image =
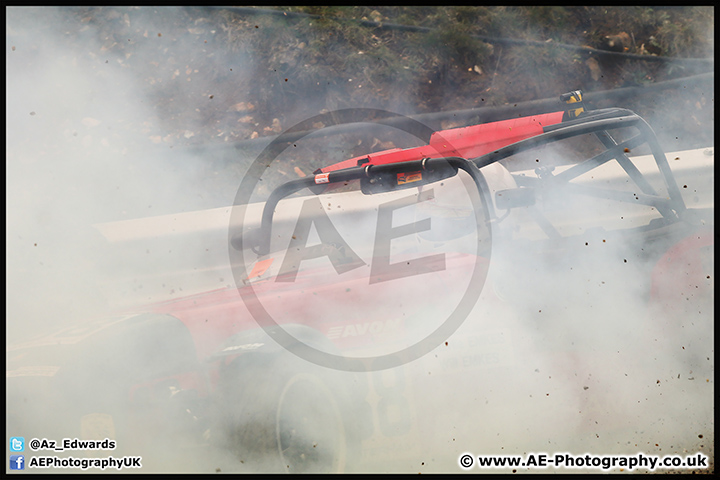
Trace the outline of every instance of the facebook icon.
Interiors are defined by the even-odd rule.
[[[10,464],[9,466],[11,470],[24,470],[24,455],[11,455],[10,458]]]

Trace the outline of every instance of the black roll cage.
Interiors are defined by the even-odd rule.
[[[489,202],[489,189],[484,177],[476,165],[470,160],[460,157],[443,157],[441,158],[425,158],[418,160],[379,165],[365,165],[329,172],[323,178],[323,185],[348,182],[350,181],[367,179],[371,184],[375,180],[381,180],[384,175],[401,173],[418,172],[433,173],[439,170],[451,168],[455,173],[459,170],[463,170],[471,176],[479,192],[484,193],[486,197],[483,202],[486,218],[489,218],[492,206]],[[266,202],[262,214],[260,230],[257,244],[250,247],[257,255],[262,256],[269,254],[271,237],[272,221],[275,209],[280,200],[304,188],[308,188],[315,193],[323,193],[315,188],[318,184],[316,176],[293,180],[280,186],[273,191]]]
[[[544,127],[543,133],[511,144],[479,157],[468,159],[460,157],[427,158],[390,164],[357,166],[293,180],[278,187],[270,195],[264,206],[259,234],[251,248],[259,257],[269,254],[273,214],[280,200],[307,187],[315,194],[323,193],[325,186],[357,180],[373,183],[387,174],[420,172],[430,173],[445,170],[445,178],[454,174],[458,169],[463,170],[471,176],[483,200],[486,218],[492,220],[497,218],[488,186],[480,169],[523,151],[568,138],[590,133],[594,134],[605,148],[603,152],[576,164],[556,175],[547,173],[541,178],[521,177],[522,187],[534,186],[542,181],[547,185],[570,188],[573,192],[625,202],[639,203],[654,206],[668,222],[677,221],[686,208],[680,192],[664,152],[649,124],[641,117],[630,110],[618,108],[610,108],[588,111],[571,120],[565,120],[561,123]],[[613,159],[617,161],[643,193],[628,193],[596,187],[580,187],[568,183],[573,179]],[[630,150],[647,143],[663,178],[668,192],[668,198],[659,195],[626,154]],[[635,127],[640,133],[624,141],[618,143],[607,131],[626,127]],[[447,172],[448,167],[455,171]]]

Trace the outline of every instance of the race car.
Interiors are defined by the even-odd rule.
[[[117,314],[7,348],[8,435],[117,440],[119,451],[144,456],[146,468],[197,471],[215,470],[312,472],[389,470],[399,451],[420,456],[439,445],[440,418],[421,419],[421,397],[470,373],[501,386],[509,368],[542,353],[556,366],[575,362],[587,345],[570,346],[557,338],[539,346],[538,336],[509,334],[528,312],[548,318],[545,332],[567,327],[567,301],[588,293],[578,287],[577,272],[603,273],[602,286],[629,275],[643,280],[632,293],[651,312],[663,312],[663,321],[650,312],[633,331],[668,327],[655,334],[671,336],[691,314],[703,333],[711,329],[695,311],[713,297],[713,148],[665,154],[650,127],[639,115],[622,108],[587,110],[579,90],[562,96],[555,112],[433,132],[426,145],[375,152],[342,161],[277,187],[264,202],[237,202],[232,207],[97,225],[102,240],[116,253],[106,258],[113,277],[107,286],[118,297]],[[415,369],[430,372],[410,385],[405,372]],[[174,252],[171,258],[147,255],[158,250]],[[593,322],[588,331],[596,332],[609,327]],[[699,345],[699,358],[713,345]],[[712,368],[698,359],[698,370]]]

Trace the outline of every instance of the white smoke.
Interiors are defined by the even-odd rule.
[[[178,133],[186,141],[212,129],[214,141],[235,138],[237,125],[227,124],[225,106],[253,101],[243,96],[257,66],[245,53],[217,48],[222,30],[206,17],[191,17],[186,10],[162,8],[114,9],[113,24],[94,23],[94,9],[8,8],[6,24],[7,320],[8,343],[108,314],[115,304],[150,302],[231,285],[225,232],[229,211],[220,209],[199,219],[191,212],[231,205],[246,164],[258,151],[225,154],[206,149],[202,155],[177,147]],[[675,315],[647,309],[647,267],[640,258],[627,255],[629,247],[601,240],[578,246],[583,254],[575,258],[560,250],[552,256],[532,250],[493,253],[493,260],[505,257],[509,262],[491,264],[490,278],[472,313],[454,335],[427,355],[404,366],[364,375],[368,393],[345,417],[347,429],[373,431],[361,444],[361,456],[349,468],[362,472],[460,472],[456,459],[466,450],[477,455],[536,452],[684,454],[704,451],[714,460],[713,388],[714,380],[713,307],[686,294],[694,308]],[[202,459],[149,440],[135,449],[158,471],[266,471],[272,466],[261,457],[229,458],[219,450]],[[329,141],[311,160],[330,153],[333,158],[312,168],[343,160],[375,146],[366,138],[364,143]],[[149,236],[147,243],[114,253],[106,242],[112,231]],[[353,310],[344,317],[365,326],[363,305],[348,305],[338,298],[315,300],[308,305]],[[198,239],[167,235],[176,219],[189,225],[204,225],[211,233]],[[402,316],[403,301],[439,303],[409,286],[406,299],[394,299]],[[297,153],[272,180],[296,178],[291,167],[307,157]],[[681,182],[706,197],[708,187],[693,173]],[[166,28],[183,24],[193,41],[181,41]],[[232,75],[238,89],[218,90],[216,80]],[[411,140],[388,135],[394,146],[411,146]],[[649,118],[652,126],[668,135],[659,118]],[[118,222],[167,215],[128,225]],[[699,285],[689,281],[682,284],[683,293]],[[166,98],[162,111],[154,107],[159,96]],[[296,112],[273,113],[277,117],[295,118]],[[369,417],[358,414],[365,405],[372,409]],[[92,394],[87,384],[75,394]],[[346,375],[338,376],[336,385],[345,385]],[[494,248],[502,247],[503,238],[495,238]],[[582,211],[588,219],[601,213]]]

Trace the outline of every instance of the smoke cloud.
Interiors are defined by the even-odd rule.
[[[54,405],[47,398],[54,387],[11,383],[22,357],[12,346],[69,327],[88,327],[122,309],[234,286],[228,255],[227,234],[232,204],[244,174],[265,144],[228,149],[229,142],[246,139],[259,127],[247,124],[246,116],[259,107],[248,94],[260,65],[247,48],[226,48],[220,12],[167,8],[92,9],[86,8],[6,8],[7,335],[8,383],[8,423],[22,426],[5,436],[79,437],[61,421],[86,413],[79,398],[107,401],[122,415],[115,419],[117,432],[141,433],[142,443],[121,446],[124,453],[142,455],[150,471],[271,471],[284,468],[260,449],[238,454],[216,446],[223,441],[272,443],[272,436],[227,404],[266,404],[288,392],[289,379],[308,368],[336,392],[364,392],[337,407],[346,428],[359,438],[360,454],[341,463],[346,470],[365,472],[458,472],[460,454],[499,455],[537,453],[685,455],[703,451],[714,463],[714,362],[713,251],[703,246],[690,268],[670,263],[657,287],[663,301],[653,305],[649,281],[661,252],[588,231],[573,244],[507,243],[512,221],[524,229],[533,217],[521,207],[495,227],[489,277],[474,309],[456,332],[427,355],[399,367],[356,375],[319,368],[293,356],[271,365],[272,377],[258,364],[244,366],[258,376],[257,388],[222,391],[225,403],[185,410],[185,399],[162,410],[178,433],[154,430],[152,416],[133,419],[119,392],[95,392],[93,383],[104,377],[142,370],[149,364],[173,364],[176,351],[164,350],[170,330],[117,339],[117,351],[84,350],[78,379],[59,385],[66,403]],[[403,342],[425,337],[450,312],[467,286],[467,269],[454,279],[417,275],[351,293],[333,277],[320,279],[334,294],[309,298],[302,315],[336,322],[329,331],[349,356],[360,355],[351,341],[393,310],[409,329]],[[261,178],[253,199],[265,199],[275,186],[325,165],[386,148],[417,146],[419,140],[389,127],[324,138],[310,136],[286,151]],[[691,167],[693,154],[668,155],[687,205],[710,209],[700,215],[712,227],[714,179],[712,145],[693,144],[693,128],[711,129],[694,106],[715,96],[711,86],[702,98],[667,95],[694,126],[680,133],[654,113],[668,100],[648,99],[647,118],[669,153],[689,146],[708,148],[700,167]],[[473,207],[461,189],[462,175],[434,188],[435,200],[395,211],[395,226],[429,219],[446,229],[444,240],[412,233],[393,243],[392,255],[428,256],[442,243],[447,250],[472,254],[476,235],[450,231],[452,214],[462,216]],[[365,199],[353,192],[318,197],[339,231],[367,265],[348,275],[364,285],[370,271],[379,197]],[[346,105],[319,89],[283,112],[263,112],[279,131],[331,107],[375,107],[406,113],[414,108],[401,101],[366,98],[368,104]],[[539,197],[536,205],[591,225],[608,213],[601,204],[559,195]],[[214,432],[208,440],[208,425],[194,422],[202,410],[210,420],[239,422],[242,433]],[[278,209],[278,250],[288,245],[294,224]],[[572,160],[570,151],[546,149],[541,160],[557,166]],[[510,172],[533,175],[534,157],[503,163]],[[320,386],[293,392],[299,406],[318,402]],[[33,368],[51,366],[56,345],[50,337]],[[271,314],[283,320],[299,313],[280,302],[267,304]],[[275,345],[271,337],[260,333],[232,348]],[[386,343],[369,354],[383,354],[408,344],[378,335]],[[301,263],[306,267],[330,265],[327,256]],[[332,438],[333,428],[316,427],[321,442]],[[198,438],[210,452],[202,456],[191,453]],[[367,206],[367,215],[356,216],[356,205]],[[257,258],[248,251],[248,273]],[[270,273],[277,273],[282,259],[277,257]],[[319,242],[313,229],[306,245]],[[243,307],[238,314],[250,322],[250,315]],[[299,209],[300,197],[287,209]],[[367,305],[368,298],[388,301]]]

